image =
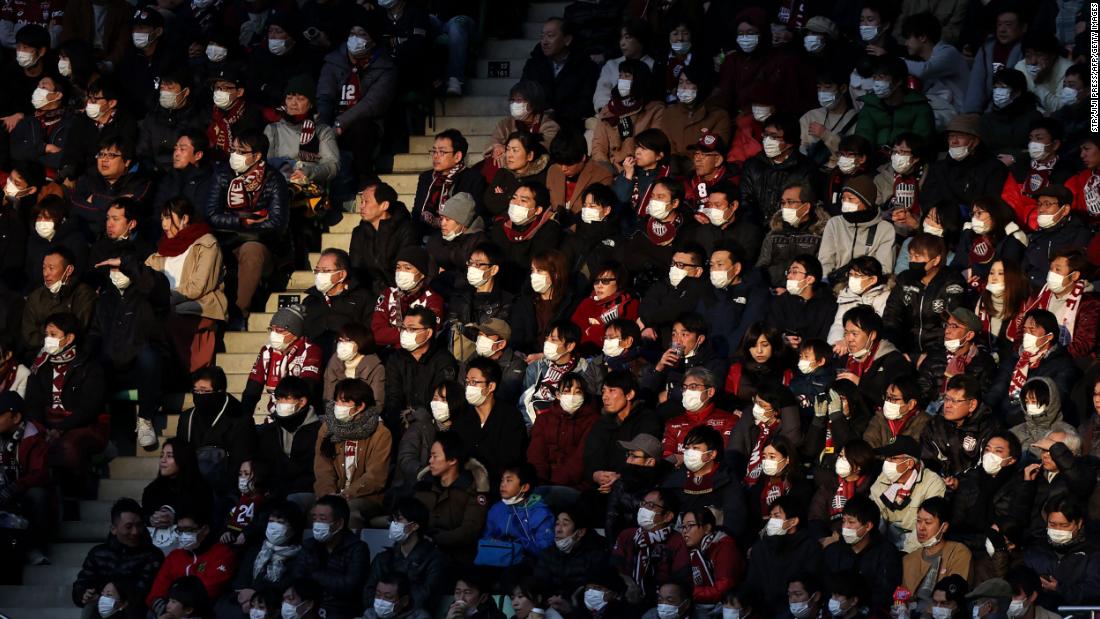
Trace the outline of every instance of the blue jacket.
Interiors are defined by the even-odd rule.
[[[489,510],[482,539],[489,539],[513,541],[520,543],[529,557],[534,558],[544,550],[554,545],[554,536],[555,516],[538,495],[531,495],[523,506],[506,505],[502,502],[495,503]]]
[[[761,270],[754,267],[745,267],[740,282],[721,290],[708,285],[706,292],[701,297],[696,311],[703,316],[710,328],[710,341],[720,356],[729,357],[735,355],[739,349],[743,337],[749,325],[765,317],[767,308],[773,298]]]

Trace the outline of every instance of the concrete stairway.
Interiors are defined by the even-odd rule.
[[[470,142],[469,163],[476,163],[489,143],[492,130],[500,118],[508,114],[507,94],[521,74],[524,62],[537,42],[543,20],[561,14],[567,2],[535,2],[530,7],[527,21],[523,26],[524,39],[487,41],[482,47],[474,77],[466,83],[466,96],[438,102],[434,126],[425,126],[425,135],[410,138],[410,152],[394,156],[394,173],[382,176],[384,181],[394,186],[404,203],[411,208],[419,173],[430,168],[428,152],[433,142],[432,135],[445,128],[458,128]],[[113,502],[122,496],[140,499],[143,488],[156,476],[159,451],[147,452],[138,449],[138,456],[116,458],[110,465],[110,477],[101,481],[97,500],[79,502],[79,520],[62,522],[56,540],[50,551],[51,565],[25,568],[23,586],[0,586],[0,613],[14,619],[77,619],[81,613],[71,603],[71,586],[89,549],[106,538],[109,527],[109,511]],[[266,339],[267,326],[281,296],[302,294],[312,285],[313,275],[304,269],[293,274],[285,292],[271,293],[264,312],[251,314],[247,332],[226,333],[225,352],[218,355],[217,363],[226,371],[230,393],[240,395],[258,351]],[[356,214],[345,214],[344,219],[323,236],[322,246],[348,249],[352,231],[360,220]],[[498,67],[507,62],[511,77],[487,78],[490,61]],[[179,415],[168,415],[165,437],[175,436]],[[191,406],[188,394],[182,401],[183,408]],[[319,253],[310,254],[311,267],[315,263]]]

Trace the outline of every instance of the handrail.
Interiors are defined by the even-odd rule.
[[[1093,605],[1091,606],[1059,606],[1057,609],[1059,614],[1065,616],[1070,614],[1083,613],[1089,613],[1090,619],[1097,619],[1097,614],[1100,613],[1100,605]]]

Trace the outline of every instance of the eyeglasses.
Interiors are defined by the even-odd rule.
[[[800,200],[781,200],[779,204],[783,207],[797,207],[805,203]]]
[[[194,388],[191,392],[195,395],[202,395],[215,393],[213,389],[206,389]]]
[[[807,271],[802,270],[786,269],[785,274],[789,276],[794,275],[800,275],[804,276],[807,275]]]
[[[693,522],[687,523],[689,522],[685,522],[681,524],[681,528],[684,532],[694,528],[701,528],[703,525]]]
[[[904,396],[893,396],[888,393],[885,396],[885,401],[892,403],[904,403],[905,401]]]
[[[434,148],[427,151],[427,154],[431,156],[440,155],[447,155],[455,153],[457,151],[450,150],[434,149]]]
[[[664,510],[664,506],[650,501],[642,501],[640,504],[641,507],[655,511],[655,512]]]
[[[695,391],[699,391],[704,390],[708,388],[707,386],[701,383],[694,382],[692,383],[687,383],[683,384],[683,389],[686,389]]]
[[[231,154],[249,155],[255,153],[255,151],[247,150],[243,150],[235,148],[229,150]]]
[[[467,378],[465,381],[465,385],[470,386],[475,386],[486,385],[490,381],[484,380],[479,380]]]
[[[120,158],[122,156],[121,153],[112,152],[104,151],[99,151],[96,155],[96,159],[112,160]]]
[[[494,265],[490,262],[476,262],[472,260],[468,260],[466,263],[466,267],[474,267],[480,269],[486,269],[491,267]]]
[[[700,265],[695,265],[690,263],[686,263],[678,261],[672,261],[671,266],[682,269],[696,268]]]

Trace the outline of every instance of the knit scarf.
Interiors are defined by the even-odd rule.
[[[1034,193],[1050,184],[1051,175],[1054,167],[1058,160],[1058,156],[1054,156],[1047,162],[1031,161],[1028,179],[1024,190],[1029,196]]]
[[[838,476],[838,485],[830,503],[829,510],[830,520],[839,520],[847,501],[855,495],[856,487],[865,480],[863,476],[855,481],[848,481],[843,478]]]
[[[921,473],[922,465],[918,459],[914,465],[913,473],[906,482],[895,481],[886,489],[880,497],[884,506],[895,511],[903,509],[907,506],[910,501],[912,491]]]
[[[868,370],[874,362],[877,352],[881,340],[876,340],[868,353],[862,360],[858,359],[853,355],[849,354],[846,362],[845,371],[860,377]]]
[[[1052,349],[1048,349],[1047,353],[1039,355],[1034,355],[1021,349],[1019,358],[1013,370],[1008,391],[1008,395],[1013,399],[1018,399],[1023,385],[1026,383],[1030,369],[1038,367],[1042,360]]]
[[[659,558],[664,554],[659,551],[654,553],[651,547],[665,543],[671,531],[671,527],[667,526],[660,529],[648,531],[639,526],[635,531],[633,539],[634,545],[637,549],[632,574],[634,581],[642,590],[643,594],[647,594],[646,588],[646,577],[650,571],[650,566],[652,558]]]
[[[265,387],[268,391],[273,393],[282,378],[290,374],[290,363],[303,352],[305,345],[305,337],[300,337],[280,352],[266,344],[261,351],[262,360],[266,367],[265,380]]]
[[[694,52],[690,52],[685,55],[680,55],[670,51],[666,65],[666,70],[665,81],[667,85],[671,85],[671,90],[675,91],[680,76],[684,69],[692,63]],[[673,95],[669,98],[669,102],[673,104],[676,100],[674,91]]]
[[[224,110],[217,106],[213,107],[210,125],[207,132],[210,143],[218,150],[228,152],[231,146],[232,138],[232,126],[238,122],[244,115],[246,108],[245,100],[242,96],[228,108]]]
[[[366,409],[346,421],[337,420],[331,410],[331,405],[322,418],[330,433],[327,439],[333,443],[339,443],[343,441],[356,441],[370,438],[377,429],[381,413],[381,405],[376,405]]]
[[[424,202],[421,206],[421,220],[434,228],[439,228],[439,210],[444,199],[449,198],[454,190],[455,178],[458,173],[465,169],[465,163],[460,163],[448,170],[441,172],[433,172],[431,183],[428,188],[427,195]]]
[[[1085,289],[1086,283],[1083,278],[1076,281],[1065,301],[1065,307],[1061,316],[1057,316],[1060,320],[1059,343],[1067,347],[1072,342],[1076,320]],[[1034,302],[1022,310],[1018,316],[1022,317],[1030,311],[1034,309],[1048,309],[1053,293],[1045,284]]]
[[[626,304],[630,302],[633,298],[627,293],[617,293],[615,295],[602,300],[593,299],[600,311],[598,318],[602,325],[606,326],[615,319],[622,317]]]
[[[766,514],[770,511],[771,505],[777,500],[789,492],[790,488],[790,484],[784,479],[769,478],[765,483],[765,485],[760,495],[760,509],[761,513]]]
[[[778,416],[769,423],[762,423],[758,422],[755,424],[758,430],[758,434],[754,445],[750,453],[745,476],[743,480],[744,484],[750,487],[756,484],[762,473],[762,452],[763,448],[771,434],[778,428],[779,424]]]
[[[71,415],[71,411],[66,409],[62,400],[63,393],[66,382],[66,377],[77,354],[75,346],[71,346],[52,356],[42,352],[35,360],[31,371],[37,374],[38,370],[48,363],[52,372],[51,379],[51,396],[50,403],[47,409],[47,420],[51,425],[55,425],[65,418]]]
[[[639,185],[642,174],[636,169],[633,181],[631,199],[631,203],[635,210],[637,217],[640,218],[645,217],[648,204],[651,198],[653,187],[652,181],[643,194],[641,194]],[[669,164],[658,164],[653,176],[653,180],[669,176],[671,168]]]
[[[261,191],[266,170],[266,162],[262,158],[254,167],[243,174],[235,177],[229,183],[227,195],[228,205],[231,210],[240,211],[242,215],[249,215],[256,218],[262,218],[268,215],[267,209],[256,209]]]
[[[693,176],[686,188],[685,200],[691,204],[698,206],[702,204],[709,195],[709,187],[715,185],[725,179],[729,176],[729,170],[724,164],[715,171],[714,178],[708,180],[698,175]]]
[[[186,251],[196,240],[211,231],[209,225],[204,222],[193,223],[178,231],[175,237],[169,238],[163,235],[159,240],[157,246],[157,253],[164,257],[175,257],[180,255]]]
[[[315,162],[320,159],[319,150],[319,141],[316,129],[315,121],[308,114],[296,115],[292,115],[283,110],[281,110],[285,119],[292,124],[300,124],[299,150],[297,156],[298,161]]]
[[[532,221],[517,227],[509,218],[505,223],[503,228],[506,238],[511,242],[521,242],[529,240],[535,235],[542,226],[552,218],[553,212],[549,209],[544,209],[542,214]]]
[[[631,116],[637,113],[642,107],[642,101],[633,97],[623,98],[613,89],[612,97],[607,106],[604,121],[610,125],[617,128],[621,139],[632,137],[634,133],[634,124]]]
[[[1100,170],[1092,170],[1090,175],[1084,186],[1083,191],[1085,203],[1089,214],[1094,217],[1100,215]]]
[[[64,113],[64,107],[52,110],[38,110],[34,111],[35,117],[48,132],[52,130],[56,124],[60,121]]]
[[[698,547],[690,550],[689,557],[692,568],[692,577],[696,587],[703,586],[710,587],[715,585],[714,564],[708,560],[706,554],[714,544],[728,536],[720,530],[716,530],[703,537]]]
[[[670,222],[663,222],[648,215],[644,228],[644,232],[647,239],[653,244],[657,246],[666,246],[674,241],[678,230],[683,221],[683,216],[679,211],[675,211],[675,216]]]
[[[964,354],[947,353],[947,364],[943,381],[942,382],[940,394],[945,394],[947,382],[954,376],[965,374],[966,369],[976,356],[978,351],[978,346],[972,342],[968,352]]]
[[[279,546],[273,544],[265,539],[253,565],[253,580],[258,579],[262,572],[267,582],[277,582],[281,580],[285,572],[289,560],[297,556],[301,549],[301,545]]]

